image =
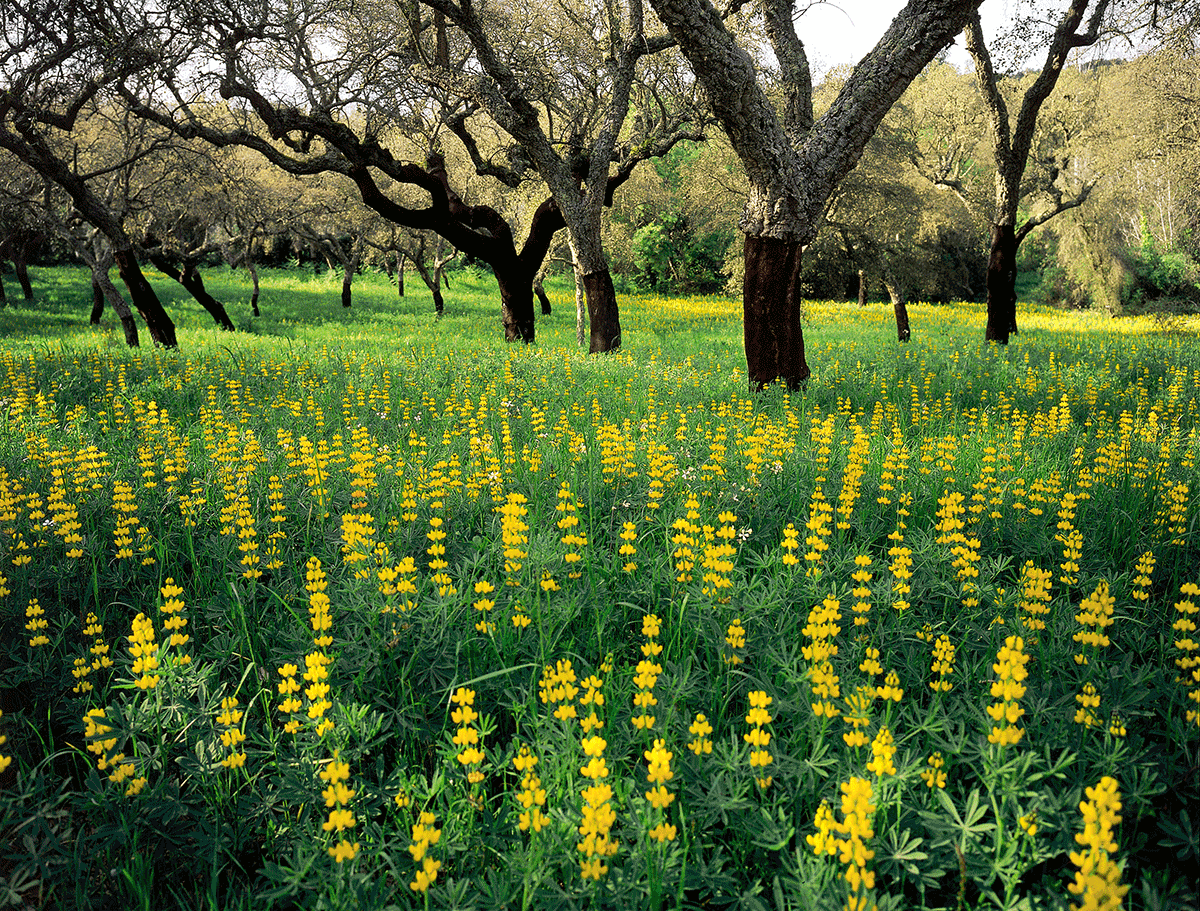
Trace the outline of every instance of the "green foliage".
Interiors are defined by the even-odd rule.
[[[720,289],[725,280],[721,272],[732,238],[732,230],[700,232],[692,230],[684,216],[670,213],[638,229],[633,236],[633,280],[639,288],[658,292],[697,293],[713,293]]]
[[[1143,217],[1141,224],[1141,243],[1138,249],[1126,254],[1130,264],[1131,280],[1126,287],[1125,303],[1133,309],[1138,310],[1156,301],[1165,299],[1175,303],[1200,308],[1200,264],[1187,252],[1181,248],[1161,250]]]
[[[80,271],[38,270],[36,306],[4,310],[0,373],[0,754],[0,904],[82,908],[843,908],[848,896],[845,860],[816,851],[822,802],[872,856],[868,907],[1065,907],[1085,791],[1106,774],[1118,778],[1124,806],[1115,841],[1129,908],[1195,906],[1197,730],[1181,668],[1181,586],[1195,581],[1200,350],[1195,321],[1165,337],[1150,322],[1032,309],[1013,346],[981,346],[981,308],[910,306],[915,340],[898,351],[888,307],[809,304],[813,379],[804,391],[747,394],[736,301],[720,298],[623,297],[624,348],[592,359],[576,349],[566,286],[549,284],[556,316],[539,321],[536,346],[499,342],[494,285],[460,273],[438,322],[423,291],[399,302],[383,278],[366,274],[350,313],[338,306],[335,282],[306,275],[266,273],[257,334],[217,332],[193,303],[172,298],[182,349],[130,351],[85,323],[90,294]],[[1029,657],[1019,743],[990,743],[998,651],[1018,633]],[[616,850],[599,882],[582,876],[585,790],[607,782]],[[1102,581],[1115,597],[1108,645],[1078,645],[1079,614]],[[665,808],[646,797],[655,737],[672,753]],[[581,721],[595,710],[607,775],[589,779]],[[950,690],[932,690],[931,656],[942,634],[956,647]],[[156,668],[137,667],[131,628],[139,612],[154,626]],[[823,636],[840,691],[820,715],[816,650]],[[872,810],[850,826],[840,800],[853,778],[869,784]],[[869,696],[865,745],[851,745],[844,717],[860,687]],[[1028,560],[1050,576],[1045,615],[1030,613]],[[227,272],[207,281],[241,316],[245,287]],[[1073,721],[1087,683],[1101,695],[1098,727]],[[119,538],[123,484],[137,506],[127,555]],[[548,825],[534,833],[520,823],[541,790]],[[420,855],[441,865],[431,889],[414,891]],[[535,786],[513,765],[525,745],[538,760]],[[889,773],[874,744],[885,728],[895,738]],[[1073,530],[1085,535],[1075,570],[1064,553]],[[185,617],[188,642],[169,644],[170,618]],[[88,731],[87,712],[102,711],[107,731]],[[477,733],[484,758],[462,757]],[[965,540],[951,539],[956,501]],[[284,709],[290,678],[301,709]],[[29,645],[42,618],[46,644]]]

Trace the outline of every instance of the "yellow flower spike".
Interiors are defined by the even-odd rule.
[[[689,741],[688,748],[698,756],[712,753],[712,741],[707,737],[714,730],[704,714],[697,714],[693,722],[689,727],[689,731],[693,736],[693,740]]]
[[[1025,686],[1020,682],[1027,678],[1026,666],[1030,659],[1024,652],[1024,641],[1021,637],[1009,636],[997,655],[997,659],[993,666],[993,671],[997,676],[990,689],[991,695],[1000,701],[986,707],[987,714],[995,721],[1004,723],[994,725],[988,735],[989,742],[999,746],[1014,745],[1022,738],[1024,730],[1015,724],[1025,714],[1018,702],[1025,692]]]
[[[939,750],[928,757],[927,768],[920,773],[921,777],[931,790],[938,788],[945,789],[947,781],[947,775],[944,770],[944,760]]]
[[[1085,788],[1086,800],[1079,805],[1084,827],[1074,837],[1083,850],[1070,852],[1069,857],[1073,865],[1078,868],[1074,881],[1068,884],[1068,892],[1081,898],[1082,904],[1071,903],[1071,910],[1119,908],[1129,888],[1120,884],[1121,867],[1111,858],[1118,848],[1112,831],[1122,818],[1119,812],[1122,807],[1118,785],[1115,779],[1105,775],[1096,786]]]

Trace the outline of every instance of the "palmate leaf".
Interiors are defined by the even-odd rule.
[[[931,880],[925,884],[936,883],[943,871],[927,869],[923,871],[918,862],[929,860],[929,854],[919,849],[925,839],[911,837],[910,830],[906,829],[902,832],[887,831],[878,842],[877,858],[881,868],[894,867],[912,876],[918,876],[925,880]]]
[[[995,822],[981,822],[989,811],[989,806],[981,803],[979,789],[973,789],[968,796],[961,813],[944,789],[935,789],[936,798],[945,815],[921,810],[921,815],[930,831],[939,836],[932,847],[939,847],[948,844],[954,844],[961,847],[978,840],[995,829]]]

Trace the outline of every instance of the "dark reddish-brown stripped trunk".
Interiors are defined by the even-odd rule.
[[[618,307],[610,271],[606,269],[586,274],[583,278],[589,315],[590,330],[589,353],[605,353],[619,349],[621,345],[621,332]]]
[[[908,314],[905,302],[901,299],[894,304],[898,341],[903,342],[908,342],[911,337],[911,332]]]
[[[802,252],[798,242],[746,234],[744,249],[745,273],[743,289],[744,337],[750,388],[760,390],[781,379],[790,389],[797,389],[811,376],[805,357],[800,315],[800,275]]]
[[[512,268],[494,269],[500,295],[502,323],[506,340],[532,343],[535,339],[532,276],[522,267],[518,265]]]
[[[1016,254],[1017,248],[1014,226],[993,224],[990,228],[990,250],[987,271],[987,311],[986,340],[1007,345],[1011,333],[1015,330],[1016,296],[1015,288],[1016,274]]]
[[[893,304],[893,309],[895,314],[898,342],[908,342],[912,336],[906,304],[906,297],[897,285],[890,282],[885,282],[885,287]]]
[[[99,324],[104,310],[106,301],[110,302],[121,323],[126,343],[129,347],[140,347],[138,330],[130,307],[110,279],[108,272],[112,262],[111,255],[102,257],[93,268],[92,280],[93,292],[93,305],[91,321],[94,326]]]

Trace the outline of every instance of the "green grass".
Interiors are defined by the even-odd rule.
[[[1022,332],[1008,348],[985,347],[979,306],[911,306],[914,342],[898,345],[888,307],[812,303],[805,319],[813,379],[802,392],[747,393],[739,304],[724,298],[622,297],[622,351],[599,359],[576,349],[572,289],[552,283],[553,316],[538,319],[536,346],[506,346],[490,278],[455,274],[441,320],[412,280],[402,302],[382,275],[360,276],[351,309],[338,305],[340,282],[295,271],[264,272],[261,317],[250,319],[246,276],[214,268],[204,278],[242,331],[224,333],[174,285],[150,275],[179,328],[179,350],[127,349],[113,323],[89,328],[90,294],[82,271],[33,269],[38,298],[0,311],[0,736],[0,907],[656,907],[841,908],[848,900],[845,862],[815,850],[826,818],[871,852],[867,908],[1068,907],[1086,790],[1112,775],[1123,800],[1113,854],[1131,908],[1195,908],[1197,723],[1189,586],[1200,582],[1195,459],[1200,452],[1200,342],[1195,321],[1161,332],[1152,322],[1022,308]],[[990,744],[998,652],[1017,634],[1029,660],[1015,745]],[[1106,585],[1114,600],[1108,645],[1083,645],[1074,638]],[[955,649],[949,692],[931,690],[933,651],[942,635]],[[151,619],[157,668],[134,665],[136,615]],[[659,770],[669,750],[668,804],[647,797],[650,753]],[[846,820],[841,795],[869,782],[872,811]],[[546,827],[524,832],[522,795],[542,792]],[[585,817],[617,847],[588,859]],[[1075,721],[1087,684],[1101,699],[1092,725]],[[524,745],[537,757],[537,784],[512,765]],[[695,751],[698,713],[709,719],[711,752]],[[188,642],[169,645],[171,616],[185,617]],[[865,744],[846,741],[858,697]],[[928,786],[933,754],[944,761],[945,789]],[[460,760],[473,730],[482,738],[483,759]],[[440,865],[429,890],[416,874],[426,858]],[[474,691],[472,712],[450,700],[463,687]]]

